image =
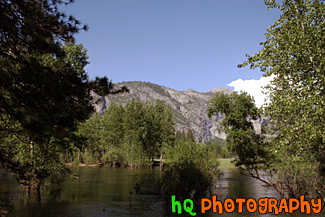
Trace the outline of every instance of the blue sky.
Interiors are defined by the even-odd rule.
[[[67,14],[71,14],[81,21],[89,26],[89,30],[76,35],[77,43],[82,43],[87,50],[90,64],[85,68],[91,78],[98,76],[107,76],[115,83],[123,81],[148,81],[182,91],[191,88],[198,91],[203,92],[219,87],[225,87],[232,82],[239,79],[245,80],[261,78],[261,73],[257,70],[252,71],[248,67],[240,69],[236,66],[245,60],[245,53],[254,54],[261,48],[259,43],[265,40],[265,30],[279,18],[279,10],[267,10],[263,0],[92,0],[77,0],[73,4],[62,8]]]

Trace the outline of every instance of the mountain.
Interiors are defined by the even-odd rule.
[[[198,92],[192,89],[184,91],[179,91],[159,85],[148,82],[143,82],[135,81],[133,82],[123,82],[115,85],[116,90],[122,86],[126,86],[129,90],[129,93],[124,93],[102,97],[99,96],[93,93],[94,100],[101,99],[101,101],[95,105],[96,112],[102,113],[105,108],[108,107],[111,102],[121,103],[123,105],[135,98],[138,98],[143,101],[152,100],[159,100],[163,101],[171,107],[176,130],[183,130],[193,129],[196,140],[200,142],[206,142],[215,136],[223,139],[227,138],[224,132],[219,132],[218,128],[224,116],[220,114],[209,119],[206,111],[209,104],[209,99],[213,98],[214,94],[217,92],[223,92],[230,94],[233,90],[226,88],[217,88],[204,93]],[[263,118],[252,122],[256,131],[260,132],[262,126],[267,120]]]

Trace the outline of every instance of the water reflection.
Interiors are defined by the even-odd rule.
[[[253,178],[242,175],[238,169],[234,168],[227,169],[221,169],[224,175],[224,176],[217,180],[215,194],[217,195],[217,199],[223,201],[227,198],[232,198],[234,202],[236,198],[246,198],[244,199],[252,198],[256,199],[268,197],[269,198],[279,198],[279,194],[271,188],[266,187],[263,183]],[[232,216],[236,217],[251,216],[258,216],[269,217],[274,216],[289,217],[296,216],[294,217],[317,216],[321,217],[325,215],[324,209],[320,214],[314,214],[308,215],[299,213],[299,210],[293,214],[287,214],[283,213],[278,215],[275,215],[271,213],[263,214],[259,214],[258,212],[252,213],[248,213],[245,209],[243,214],[234,213],[223,213],[222,216]],[[211,212],[206,216],[220,216],[219,214],[211,213]]]
[[[75,168],[75,172],[79,174],[79,179],[68,179],[65,181],[62,189],[48,190],[43,191],[41,203],[38,203],[36,199],[32,197],[26,197],[25,192],[17,188],[18,184],[14,179],[0,178],[0,193],[7,195],[14,203],[14,216],[40,216],[86,216],[84,217],[92,216],[96,217],[109,216],[170,216],[170,207],[166,207],[160,196],[155,194],[156,182],[159,178],[160,174],[159,169],[149,170],[137,170],[117,168]],[[229,198],[235,199],[237,197],[245,198],[276,197],[277,195],[273,190],[263,187],[261,183],[252,178],[242,176],[237,169],[223,169],[224,176],[217,180],[215,193],[220,201]],[[261,215],[257,213],[251,214],[224,214],[221,216],[261,216],[266,217],[274,215],[269,214]],[[135,194],[133,187],[136,183],[140,183],[140,190],[139,194]],[[307,216],[297,213],[294,214],[280,215],[277,216]],[[219,214],[209,213],[202,216],[220,216]],[[323,211],[318,217],[325,216]]]
[[[262,183],[258,181],[253,178],[241,175],[240,170],[232,168],[220,170],[223,172],[224,176],[218,180],[216,185],[218,198],[223,200],[228,197],[233,198],[253,198],[257,199],[261,197],[278,197],[277,193],[271,189],[266,187]]]

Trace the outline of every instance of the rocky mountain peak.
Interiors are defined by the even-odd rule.
[[[214,97],[214,93],[221,91],[230,94],[233,90],[226,88],[216,88],[204,93],[198,92],[192,89],[189,89],[185,91],[179,91],[159,85],[147,82],[134,81],[136,82],[124,82],[116,84],[115,87],[118,88],[125,85],[129,90],[129,93],[126,93],[101,97],[101,102],[95,105],[97,112],[103,112],[103,109],[109,106],[111,102],[120,103],[123,105],[135,98],[138,98],[143,101],[152,100],[159,100],[163,101],[171,107],[176,130],[183,130],[193,129],[196,140],[200,142],[206,142],[213,137],[217,137],[225,139],[226,136],[224,132],[218,130],[221,121],[223,120],[224,116],[220,114],[209,119],[207,116],[207,108],[209,104],[209,100]],[[264,122],[264,119],[253,121],[254,126],[257,131],[260,131],[261,126]],[[100,97],[93,94],[94,99],[99,99]]]
[[[228,88],[216,88],[214,89],[213,89],[207,92],[208,93],[216,94],[214,93],[218,92],[223,92],[229,94],[233,93],[232,92],[232,90]]]

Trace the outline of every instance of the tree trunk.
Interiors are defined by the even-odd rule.
[[[161,150],[160,157],[160,171],[162,171],[163,165],[163,160],[162,162],[163,158],[163,154]]]

